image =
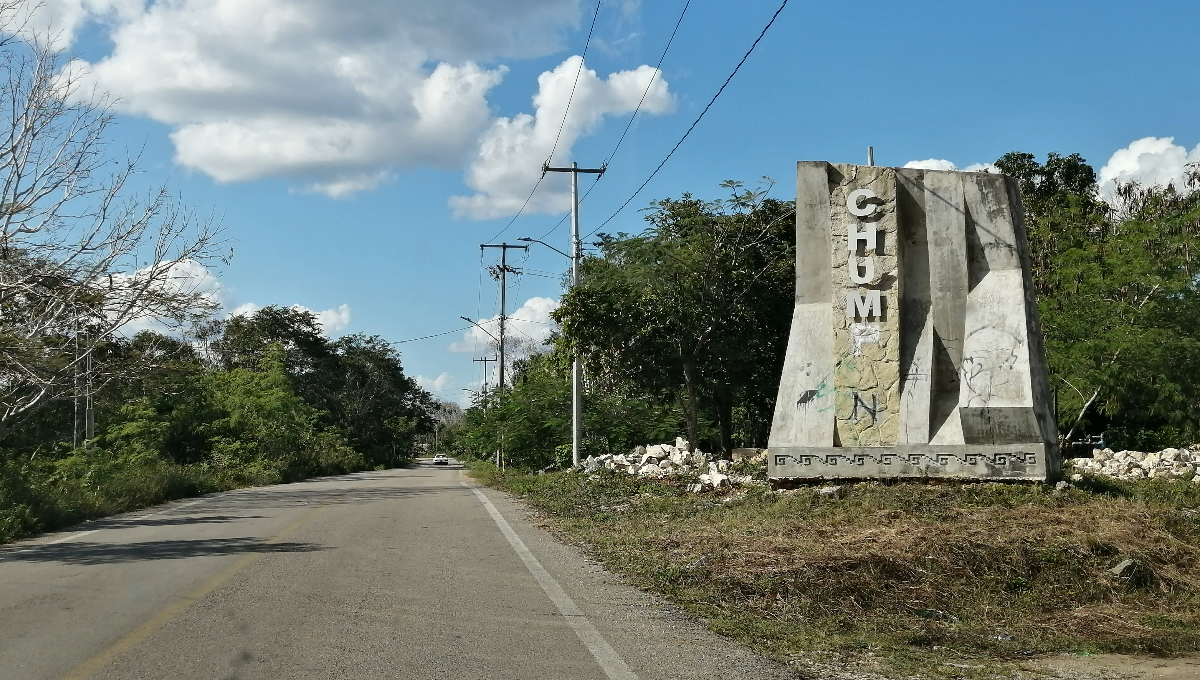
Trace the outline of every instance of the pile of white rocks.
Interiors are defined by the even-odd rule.
[[[1190,477],[1194,483],[1200,484],[1200,444],[1188,449],[1168,448],[1158,452],[1148,453],[1127,450],[1117,452],[1107,449],[1095,451],[1092,458],[1075,458],[1067,460],[1068,465],[1072,466],[1077,473],[1111,477],[1125,480],[1152,479],[1185,479]]]
[[[731,469],[734,462],[726,459],[716,459],[698,449],[689,452],[688,442],[681,437],[673,444],[658,444],[638,447],[631,453],[590,456],[583,461],[580,466],[584,472],[593,473],[603,469],[656,479],[698,475],[698,481],[689,485],[688,490],[696,493],[717,489],[754,484],[753,476],[734,474]]]

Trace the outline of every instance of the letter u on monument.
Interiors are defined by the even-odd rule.
[[[1056,428],[1051,414],[1047,371],[1033,294],[1022,211],[1016,181],[998,174],[950,172],[802,162],[797,167],[797,226],[796,302],[770,439],[769,474],[775,478],[939,477],[1054,480],[1060,473]]]

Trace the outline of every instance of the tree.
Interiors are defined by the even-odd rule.
[[[297,391],[309,404],[330,414],[336,410],[336,394],[343,378],[335,350],[324,334],[323,328],[313,313],[307,310],[272,305],[258,310],[251,314],[235,316],[225,323],[220,339],[212,344],[221,367],[227,370],[257,367],[266,355],[278,347],[282,349],[283,364]]]
[[[447,442],[458,452],[486,455],[502,449],[506,464],[528,470],[570,465],[571,388],[570,357],[559,345],[515,362],[511,387],[487,393],[479,403],[467,410],[463,425],[452,428]],[[583,436],[582,448],[586,456],[630,449],[638,445],[673,437],[682,419],[674,404],[663,404],[621,391],[592,390],[584,401]]]
[[[106,137],[113,116],[107,96],[84,93],[80,73],[42,36],[22,38],[17,23],[26,2],[0,3],[0,104],[3,108],[0,137],[0,438],[14,425],[60,397],[72,395],[95,350],[132,322],[152,320],[179,329],[211,312],[212,301],[199,294],[189,274],[210,258],[219,238],[211,223],[180,207],[165,189],[151,190],[145,198],[136,197],[130,185],[137,170],[136,158],[116,163],[109,156]]]
[[[1019,180],[1025,207],[1035,286],[1051,372],[1063,408],[1059,424],[1069,442],[1089,427],[1108,431],[1113,445],[1146,448],[1181,443],[1200,434],[1200,336],[1194,320],[1200,312],[1200,281],[1197,270],[1195,242],[1200,230],[1200,178],[1193,168],[1184,187],[1144,187],[1132,184],[1119,187],[1110,205],[1100,199],[1094,171],[1080,156],[1050,154],[1043,166],[1030,154],[1013,152],[996,161],[999,168]]]
[[[405,374],[398,353],[380,337],[355,334],[330,342],[312,311],[269,305],[249,315],[235,317],[226,322],[222,337],[212,344],[220,365],[226,370],[257,367],[270,353],[281,352],[280,361],[297,394],[318,413],[322,424],[338,428],[371,465],[393,465],[411,456],[416,436],[432,428],[435,403],[432,396]]]
[[[727,452],[733,447],[735,405],[742,404],[744,438],[758,444],[766,439],[794,301],[794,229],[792,204],[765,197],[765,191],[748,191],[737,181],[722,184],[734,193],[728,200],[704,201],[687,194],[681,198],[655,201],[645,219],[651,226],[641,235],[600,236],[601,256],[583,261],[582,284],[568,291],[554,317],[562,326],[561,344],[582,355],[591,380],[606,390],[620,383],[631,385],[660,400],[681,391],[689,442],[694,446],[700,439],[701,410],[710,408],[720,431],[718,446]]]
[[[439,407],[431,395],[404,373],[398,352],[380,337],[357,334],[342,337],[331,345],[338,360],[340,379],[334,403],[333,421],[346,435],[352,446],[366,457],[368,464],[393,466],[413,455],[416,435],[431,430]]]

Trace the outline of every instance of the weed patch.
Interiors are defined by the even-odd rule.
[[[894,671],[939,676],[970,674],[951,661],[996,662],[1055,652],[1171,654],[1200,651],[1200,489],[1186,482],[1090,482],[1062,492],[1035,484],[975,484],[861,483],[849,487],[843,498],[820,495],[808,487],[786,492],[757,491],[721,496],[690,494],[676,487],[617,474],[504,474],[478,463],[472,472],[480,481],[514,493],[553,519],[553,524],[609,567],[649,591],[666,596],[716,630],[780,660],[819,652],[884,659]]]

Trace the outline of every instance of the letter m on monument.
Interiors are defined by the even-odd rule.
[[[1022,208],[1016,182],[1004,175],[802,162],[797,167],[795,307],[770,438],[769,475],[774,478],[892,478],[935,477],[1051,480],[1061,474],[1056,429],[1051,413],[1047,369],[1031,279]],[[864,417],[864,395],[870,395],[870,417]]]
[[[877,319],[881,317],[881,294],[879,290],[867,290],[862,293],[850,292],[846,294],[846,314],[848,318],[860,318],[865,319],[873,317]]]

